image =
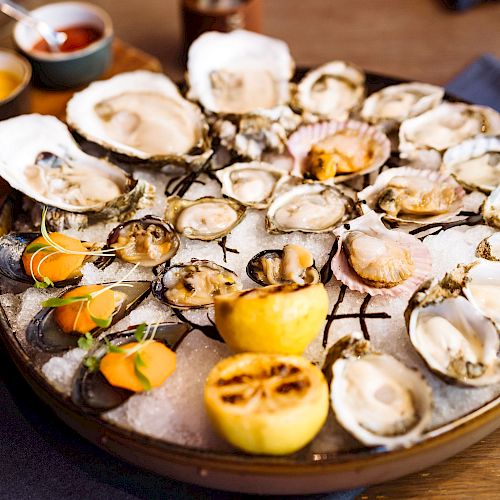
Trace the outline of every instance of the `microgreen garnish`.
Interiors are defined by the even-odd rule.
[[[94,340],[90,332],[86,332],[84,336],[79,338],[78,341],[78,347],[81,349],[88,351],[92,346],[94,342]]]
[[[112,316],[111,316],[107,318],[98,318],[91,315],[90,316],[91,318],[94,323],[98,326],[102,328],[108,328],[110,325],[112,321]]]
[[[152,387],[150,382],[147,376],[142,372],[142,367],[143,369],[146,365],[143,359],[139,352],[136,352],[134,359],[134,371],[137,378],[143,387],[146,391],[150,390]]]
[[[90,372],[97,372],[99,369],[100,364],[100,360],[93,356],[89,356],[91,357],[86,357],[84,361],[84,365],[87,367]]]
[[[134,336],[138,342],[142,342],[144,337],[145,331],[146,333],[147,325],[144,323],[140,323],[142,324],[138,325],[135,331]]]
[[[25,251],[29,254],[34,253],[40,250],[42,250],[51,251],[51,247],[45,243],[32,243],[27,246]]]
[[[78,302],[84,302],[92,300],[92,294],[87,294],[85,295],[72,297],[62,298],[50,298],[44,301],[42,304],[43,307],[59,307]]]
[[[125,354],[126,352],[125,350],[115,345],[110,342],[105,338],[106,348],[108,352],[112,353],[121,354]]]

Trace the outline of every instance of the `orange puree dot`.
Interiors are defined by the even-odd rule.
[[[141,357],[145,364],[140,367],[140,371],[147,377],[152,387],[158,387],[175,371],[176,365],[176,354],[162,343],[157,341],[153,341],[144,344],[139,352]],[[144,387],[136,376],[134,366],[135,353],[127,357],[126,353],[113,353],[109,352],[103,357],[100,363],[100,370],[111,385],[127,389],[136,392],[144,391]],[[127,351],[138,345],[136,341],[120,347],[124,350]]]
[[[31,276],[30,262],[34,274],[37,280],[42,281],[46,277],[55,282],[64,280],[74,276],[82,265],[86,255],[80,255],[60,253],[55,253],[59,251],[48,244],[44,237],[40,236],[30,243],[27,248],[34,244],[44,244],[50,247],[37,253],[30,253],[24,252],[22,258],[23,265],[26,273]],[[86,252],[86,249],[79,240],[60,233],[49,233],[50,238],[60,246],[67,250],[82,252]],[[40,262],[47,256],[41,265]]]
[[[102,319],[109,318],[115,310],[116,306],[116,292],[111,289],[103,292],[96,296],[89,302],[75,302],[55,308],[55,319],[57,323],[65,333],[79,333],[83,334],[91,331],[98,326],[92,319],[91,316]],[[61,297],[66,298],[83,296],[104,289],[104,285],[88,285],[86,286],[81,286],[71,290]]]

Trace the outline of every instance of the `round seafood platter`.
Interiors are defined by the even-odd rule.
[[[0,176],[3,180],[0,213],[0,314],[2,340],[22,374],[64,422],[111,453],[152,471],[205,486],[250,493],[315,493],[364,485],[400,476],[433,465],[486,436],[500,425],[500,114],[493,109],[457,101],[438,86],[417,82],[403,82],[367,73],[348,62],[333,61],[309,70],[298,70],[285,42],[239,29],[228,34],[209,32],[199,37],[189,49],[186,81],[180,86],[161,73],[136,70],[92,83],[69,99],[64,122],[50,115],[26,114],[0,122]]]

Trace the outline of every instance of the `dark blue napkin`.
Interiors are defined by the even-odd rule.
[[[485,54],[478,58],[450,82],[446,85],[446,89],[450,94],[473,103],[478,104],[486,105],[500,111],[500,59],[490,54]]]

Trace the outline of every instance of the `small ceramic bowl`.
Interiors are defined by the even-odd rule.
[[[80,26],[86,26],[95,28],[102,33],[101,37],[86,47],[75,51],[54,53],[40,51],[33,48],[40,39],[40,35],[34,30],[18,22],[14,29],[14,41],[18,48],[28,59],[32,64],[35,83],[46,87],[59,89],[76,87],[80,85],[86,84],[102,75],[111,62],[113,31],[111,18],[104,10],[90,3],[78,2],[62,2],[43,6],[32,11],[35,16],[45,21],[52,27],[57,30]]]
[[[4,49],[0,49],[0,71],[5,71],[14,75],[19,81],[18,86],[5,98],[0,100],[0,120],[6,119],[14,116],[28,112],[29,108],[29,99],[28,101],[29,85],[32,74],[32,70],[30,65],[26,59],[12,51]]]

